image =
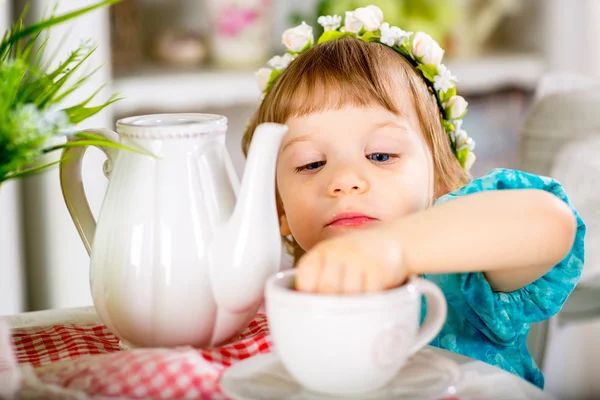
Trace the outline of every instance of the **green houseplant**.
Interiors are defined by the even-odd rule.
[[[86,73],[81,73],[82,67],[96,49],[88,43],[82,44],[54,67],[49,67],[50,61],[43,56],[47,39],[46,33],[51,27],[74,19],[91,11],[117,3],[122,0],[102,0],[90,6],[61,15],[52,15],[28,26],[24,25],[23,20],[27,9],[9,30],[5,32],[0,45],[0,185],[5,181],[43,171],[61,161],[43,164],[39,162],[45,154],[69,147],[95,145],[100,145],[119,148],[127,147],[96,135],[76,131],[76,125],[99,112],[120,99],[114,94],[109,98],[96,105],[91,105],[101,88],[82,101],[72,104],[68,103],[69,97],[99,69]],[[65,140],[68,136],[79,140]]]

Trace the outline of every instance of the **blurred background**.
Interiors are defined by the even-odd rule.
[[[104,95],[117,91],[125,98],[85,123],[85,127],[114,127],[114,122],[121,117],[158,112],[211,112],[229,117],[228,148],[240,176],[244,166],[240,143],[245,124],[257,106],[259,94],[253,73],[273,55],[284,51],[279,39],[283,30],[304,20],[316,28],[317,15],[338,13],[368,4],[378,5],[384,12],[387,21],[408,30],[426,30],[447,49],[445,62],[458,78],[458,90],[470,104],[464,127],[476,141],[478,161],[472,172],[477,177],[496,167],[516,168],[564,178],[567,188],[595,175],[593,166],[578,164],[582,150],[564,150],[566,145],[600,132],[600,117],[594,115],[600,62],[600,0],[181,0],[126,0],[108,9],[97,11],[54,31],[48,44],[51,48],[62,42],[61,52],[76,47],[82,40],[91,39],[100,46],[90,61],[90,68],[105,64],[89,86],[91,90],[109,80]],[[70,218],[61,195],[57,170],[3,186],[0,196],[0,316],[24,311],[92,305],[89,287],[89,258]],[[532,345],[546,374],[548,389],[564,398],[600,391],[600,383],[594,381],[600,358],[600,327],[594,318],[600,314],[600,292],[595,291],[594,240],[594,211],[600,204],[591,202],[589,190],[577,199],[591,232],[587,242],[589,256],[584,276],[584,301],[569,304],[575,314],[585,306],[585,317],[554,319],[532,337]],[[103,153],[89,148],[84,165],[84,181],[93,212],[98,214],[107,182],[102,173]],[[39,18],[55,3],[59,13],[94,3],[89,0],[31,0],[28,20]],[[22,11],[25,1],[0,1],[0,29],[4,30]],[[581,146],[589,152],[596,144],[592,141]],[[578,93],[566,104],[559,104],[574,92]],[[556,169],[559,153],[563,169]],[[84,99],[90,93],[78,93]]]

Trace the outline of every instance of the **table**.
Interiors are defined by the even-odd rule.
[[[138,349],[134,351],[121,351],[118,339],[102,324],[93,307],[39,311],[0,318],[11,327],[12,343],[24,382],[20,390],[38,394],[46,390],[67,395],[92,393],[108,396],[147,398],[154,397],[170,398],[179,397],[226,399],[219,386],[219,379],[224,370],[234,363],[252,356],[269,352],[272,345],[265,315],[259,313],[239,339],[218,349],[202,350],[188,348],[174,349]],[[429,348],[455,361],[460,365],[463,378],[468,384],[456,395],[458,399],[469,398],[490,399],[550,399],[549,395],[516,376],[485,363],[444,350]],[[9,375],[11,362],[2,351],[2,329],[0,329],[0,399],[3,395],[2,388],[11,387],[5,382]]]

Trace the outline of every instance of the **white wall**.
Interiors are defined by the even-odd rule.
[[[570,71],[593,75],[600,75],[600,0],[547,0],[544,9],[546,21],[544,48],[551,70]]]
[[[49,172],[24,180],[25,226],[26,232],[28,280],[28,294],[31,309],[40,309],[72,307],[92,304],[89,286],[89,258],[71,220],[62,197],[57,168]],[[89,60],[89,69],[99,65],[108,64],[83,88],[67,100],[67,104],[85,98],[94,90],[110,80],[110,68],[109,27],[108,10],[103,9],[81,17],[73,22],[56,28],[51,34],[48,44],[50,50],[62,42],[57,61],[62,59],[84,39],[91,39],[100,46],[97,51]],[[106,187],[106,182],[101,169],[104,158],[98,150],[90,149],[84,162],[84,180],[92,209],[97,215]],[[112,116],[109,110],[84,122],[80,127],[110,127],[112,123]],[[58,2],[56,12],[61,13],[95,3],[93,0],[69,0]],[[38,19],[55,2],[50,0],[38,0],[31,3],[30,16]],[[108,98],[110,92],[108,87],[99,97],[100,100]],[[49,159],[57,159],[61,154],[56,154]]]

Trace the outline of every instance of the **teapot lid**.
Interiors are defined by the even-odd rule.
[[[124,118],[117,121],[116,125],[118,133],[122,135],[143,138],[153,138],[188,137],[213,133],[224,133],[227,129],[227,117],[215,114],[193,113],[164,113],[162,114],[151,114]]]

